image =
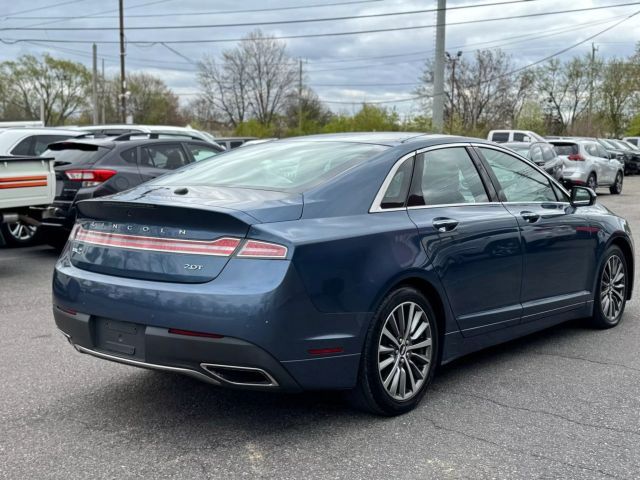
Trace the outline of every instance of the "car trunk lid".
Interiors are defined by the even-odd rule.
[[[232,255],[238,251],[251,226],[264,221],[282,221],[300,218],[302,207],[302,196],[298,194],[284,194],[280,192],[248,191],[228,191],[235,189],[172,187],[140,187],[113,197],[78,202],[79,220],[72,235],[70,250],[71,262],[78,268],[104,274],[130,278],[177,283],[201,283],[213,280],[220,274]]]

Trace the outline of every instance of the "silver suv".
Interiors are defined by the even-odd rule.
[[[586,185],[594,190],[599,187],[609,187],[611,194],[620,194],[622,190],[624,174],[624,164],[614,158],[610,158],[610,155],[597,141],[577,139],[575,140],[548,140],[554,147],[558,155],[563,161],[563,181],[570,185]]]

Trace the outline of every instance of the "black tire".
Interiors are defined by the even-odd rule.
[[[354,406],[362,410],[379,415],[392,416],[405,413],[415,408],[424,396],[434,375],[439,358],[439,336],[435,314],[429,302],[422,293],[411,287],[402,287],[388,294],[374,315],[367,333],[362,354],[357,387],[348,393],[348,398]],[[420,308],[426,317],[426,322],[415,323],[415,330],[410,329],[413,322],[409,322],[409,334],[402,354],[397,350],[393,353],[379,353],[379,347],[389,338],[383,335],[383,330],[392,314],[403,308],[411,308],[411,304]],[[409,390],[414,382],[417,387],[408,393],[409,397],[405,400],[395,399],[384,384],[382,377],[383,371],[380,367],[380,355],[388,355],[397,359],[389,372],[397,369],[397,376],[401,378],[400,384],[405,386],[409,382]],[[428,363],[412,358],[419,344],[423,344],[427,334],[431,337],[431,347],[425,347],[425,356],[431,359]],[[422,327],[424,332],[411,345],[411,341]],[[423,376],[418,377],[422,370],[415,368],[418,364],[425,370]],[[391,379],[392,374],[384,370],[384,375]],[[423,323],[427,323],[429,327],[423,327]],[[402,387],[398,386],[398,393]]]
[[[26,247],[35,244],[40,238],[38,227],[27,224],[23,222],[17,222],[15,223],[2,223],[0,226],[0,231],[4,239],[7,246],[12,247]]]
[[[596,190],[598,185],[597,182],[597,178],[595,174],[591,173],[588,177],[586,184],[587,187],[590,188],[595,191]]]
[[[613,194],[620,194],[622,193],[623,183],[623,177],[624,179],[622,172],[618,172],[614,183],[610,188],[610,193]]]
[[[598,273],[597,281],[594,296],[594,311],[591,319],[591,323],[595,328],[604,329],[615,327],[619,324],[622,318],[626,304],[627,297],[628,271],[627,263],[624,255],[621,249],[614,245],[609,247],[603,256]],[[622,290],[614,289],[609,281],[611,275],[607,276],[606,269],[611,265],[618,262],[621,267],[623,276],[622,279]],[[613,297],[617,301],[613,304],[617,309],[614,316],[612,311],[608,310],[608,306],[612,301]],[[610,292],[607,296],[606,292]]]

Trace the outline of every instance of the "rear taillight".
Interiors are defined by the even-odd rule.
[[[68,170],[64,172],[67,178],[72,181],[82,182],[82,187],[91,187],[99,185],[113,176],[118,172],[106,169],[86,170],[76,169],[74,170]]]
[[[573,161],[583,161],[586,159],[580,154],[572,154],[568,156],[567,159]]]
[[[151,237],[93,231],[78,227],[72,240],[90,244],[108,247],[116,247],[129,249],[173,253],[207,255],[228,257],[233,254],[240,243],[240,239],[224,237],[211,241],[187,240]]]
[[[247,258],[281,259],[286,258],[288,249],[284,246],[278,244],[253,240],[247,240],[242,247],[237,255],[238,257]]]

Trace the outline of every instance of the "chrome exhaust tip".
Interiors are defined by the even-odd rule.
[[[201,363],[201,368],[221,382],[232,385],[254,387],[262,387],[271,388],[279,386],[278,382],[266,371],[259,368],[217,364]]]

